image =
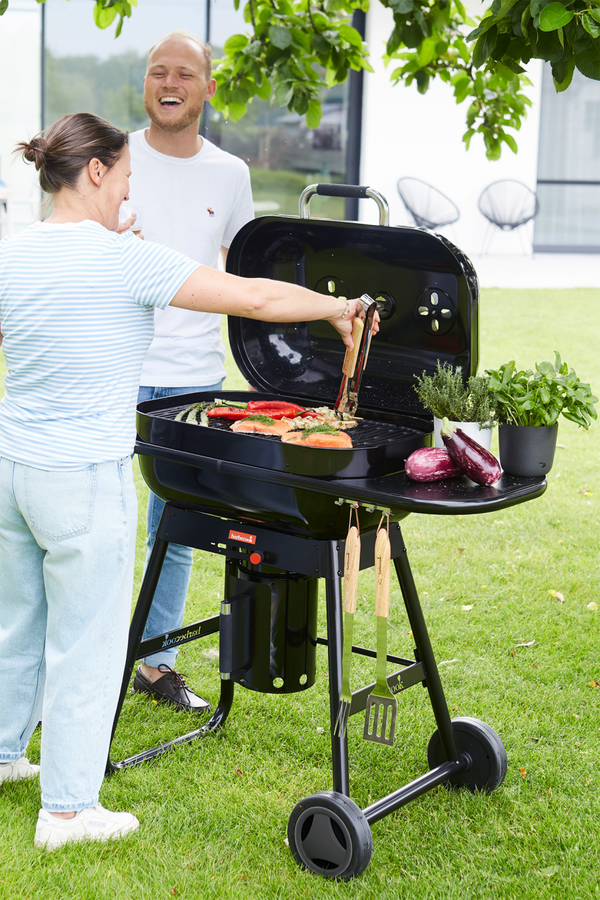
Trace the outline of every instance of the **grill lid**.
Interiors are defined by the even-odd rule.
[[[249,222],[237,234],[228,252],[227,271],[247,277],[265,277],[295,283],[323,294],[355,298],[366,292],[378,302],[381,320],[379,333],[373,340],[361,390],[360,405],[365,409],[421,413],[425,412],[413,389],[416,374],[434,371],[438,360],[462,367],[464,378],[476,373],[478,360],[478,280],[468,258],[443,237],[421,229],[269,215]],[[345,347],[336,331],[326,322],[279,324],[229,317],[229,338],[236,363],[249,383],[259,391],[283,394],[314,406],[316,401],[333,404],[339,391]]]

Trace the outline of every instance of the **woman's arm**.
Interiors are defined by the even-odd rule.
[[[274,322],[296,322],[322,320],[328,320],[341,335],[347,347],[351,349],[353,345],[351,336],[353,320],[359,308],[357,299],[350,302],[347,314],[343,315],[346,308],[346,301],[339,298],[326,296],[296,285],[264,278],[245,278],[229,274],[201,265],[187,279],[171,301],[170,305],[191,310],[218,313]],[[374,334],[379,329],[375,323]]]

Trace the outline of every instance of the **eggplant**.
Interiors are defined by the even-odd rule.
[[[441,448],[423,447],[413,452],[407,459],[405,465],[405,471],[408,478],[417,482],[430,482],[442,480],[446,478],[462,475],[462,470],[455,464],[447,450]]]
[[[445,446],[456,465],[473,481],[480,485],[487,486],[493,484],[500,478],[502,471],[500,464],[493,455],[460,429],[452,425],[447,418],[444,418],[440,433]]]

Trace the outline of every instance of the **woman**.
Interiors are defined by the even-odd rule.
[[[42,189],[55,198],[50,218],[0,242],[0,320],[7,363],[6,394],[0,404],[0,774],[0,783],[35,777],[40,769],[23,756],[43,709],[40,776],[42,799],[34,843],[49,850],[71,841],[117,838],[138,828],[134,815],[107,811],[98,802],[124,663],[131,600],[137,509],[130,459],[135,437],[135,401],[142,362],[153,333],[153,310],[167,305],[279,322],[330,320],[349,348],[357,302],[322,296],[300,287],[264,279],[244,279],[204,267],[170,249],[116,232],[120,202],[128,198],[130,165],[127,135],[92,114],[77,114],[63,117],[45,134],[19,146],[26,160],[36,163]],[[109,659],[111,664],[92,671],[92,659]]]

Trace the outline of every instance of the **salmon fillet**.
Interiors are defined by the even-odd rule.
[[[316,432],[303,439],[303,432],[291,432],[282,436],[282,441],[308,447],[316,448],[339,449],[348,449],[352,447],[352,441],[349,435],[344,432],[336,434],[330,434],[323,432]]]
[[[272,424],[265,424],[259,421],[254,421],[250,419],[243,419],[235,421],[230,427],[232,431],[244,433],[254,433],[281,436],[285,435],[290,429],[290,425],[280,420],[274,420]]]

